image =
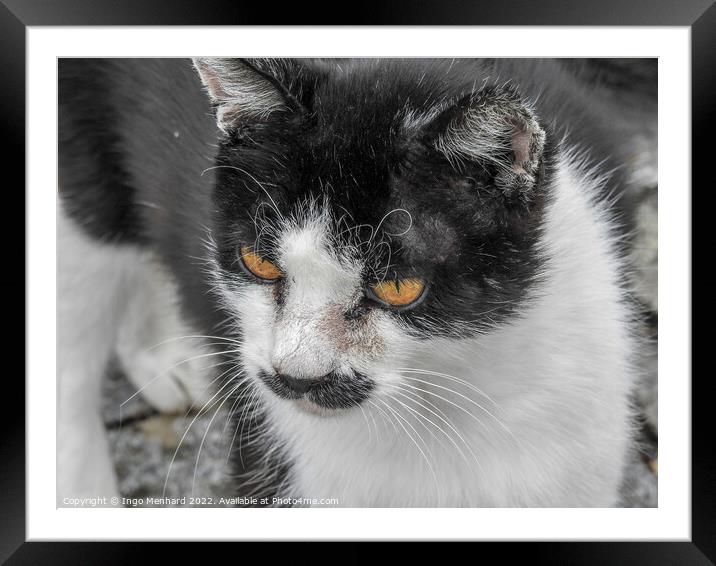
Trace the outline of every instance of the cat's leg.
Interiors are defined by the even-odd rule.
[[[57,501],[60,506],[66,497],[108,497],[117,495],[117,486],[101,411],[101,385],[116,338],[118,322],[131,285],[139,252],[132,247],[103,244],[86,235],[58,208],[57,230]]]
[[[176,286],[171,276],[155,258],[148,254],[142,258],[138,273],[138,284],[130,299],[120,327],[116,350],[120,364],[129,380],[152,406],[161,411],[170,413],[184,411],[191,406],[200,407],[209,399],[210,367],[218,362],[206,345],[206,341],[197,337],[182,318]]]

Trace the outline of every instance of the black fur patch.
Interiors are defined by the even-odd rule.
[[[226,271],[237,272],[236,248],[259,241],[261,254],[270,259],[277,257],[271,239],[256,232],[265,224],[280,226],[283,218],[301,213],[309,201],[329,210],[334,238],[362,250],[367,268],[363,276],[366,287],[385,278],[421,277],[430,287],[424,300],[413,308],[393,312],[417,336],[472,334],[500,322],[516,312],[539,271],[541,259],[535,249],[552,174],[555,146],[550,134],[536,165],[533,184],[507,187],[504,174],[514,157],[506,147],[487,159],[461,159],[458,165],[436,147],[436,142],[445,132],[450,119],[461,112],[481,113],[485,98],[494,106],[519,107],[519,95],[498,85],[482,86],[479,105],[463,107],[465,98],[475,97],[471,90],[482,78],[446,63],[388,62],[356,62],[329,75],[324,65],[313,77],[305,64],[300,76],[311,83],[311,106],[293,113],[279,112],[245,123],[220,143],[215,197],[216,227],[220,263]],[[431,120],[405,131],[406,112],[427,113],[444,106],[447,118]],[[478,73],[480,65],[469,69]],[[386,308],[374,302],[373,308]]]
[[[341,375],[334,372],[308,391],[302,394],[297,393],[286,385],[278,375],[260,372],[259,376],[266,385],[278,396],[285,399],[305,399],[325,409],[347,409],[358,405],[367,399],[375,386],[374,382],[367,376],[359,372],[355,372],[350,376]]]
[[[119,111],[113,103],[110,84],[105,75],[108,67],[100,60],[64,59],[60,61],[58,89],[59,101],[59,167],[60,189],[68,214],[94,237],[111,241],[134,242],[141,240],[139,227],[140,219],[136,204],[138,200],[119,132]]]

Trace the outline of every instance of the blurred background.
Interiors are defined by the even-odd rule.
[[[657,507],[658,445],[657,382],[658,299],[657,167],[656,60],[601,59],[567,61],[579,76],[598,85],[620,140],[619,157],[626,172],[622,196],[618,204],[631,236],[626,251],[630,265],[630,283],[640,315],[638,329],[644,341],[638,362],[641,370],[633,401],[638,411],[638,433],[636,449],[627,466],[622,492],[622,507]],[[104,390],[104,415],[122,495],[129,498],[161,497],[164,491],[167,497],[197,496],[230,497],[235,496],[226,465],[229,447],[234,431],[228,420],[229,402],[218,411],[210,410],[203,415],[191,414],[170,415],[158,414],[142,400],[115,365],[109,368]]]

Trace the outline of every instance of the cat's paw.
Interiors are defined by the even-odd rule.
[[[162,345],[152,349],[120,356],[120,363],[129,381],[136,387],[140,394],[149,404],[160,412],[169,413],[183,412],[191,408],[200,409],[210,398],[210,373],[206,366],[211,364],[203,356],[209,352],[199,348],[181,348],[174,345]]]
[[[181,301],[176,284],[171,274],[150,255],[146,255],[137,267],[136,282],[129,294],[127,306],[122,315],[115,347],[118,360],[128,379],[147,402],[161,412],[170,413],[183,412],[192,407],[201,408],[210,398],[210,380],[214,372],[210,366],[215,363],[211,349],[203,338],[196,336],[183,317],[180,308]]]

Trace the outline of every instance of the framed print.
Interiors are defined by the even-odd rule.
[[[12,170],[24,170],[26,225],[26,373],[24,418],[14,414],[3,433],[5,504],[3,556],[16,563],[70,559],[54,550],[57,541],[103,541],[93,552],[131,560],[122,540],[529,541],[532,560],[583,562],[712,563],[714,549],[712,443],[708,442],[703,378],[691,379],[691,184],[706,172],[712,118],[711,51],[716,11],[706,2],[643,11],[627,3],[608,13],[588,5],[494,8],[390,5],[350,22],[311,22],[287,12],[271,23],[256,5],[241,13],[157,2],[146,8],[5,2],[3,6],[4,113]],[[7,385],[11,408],[23,414],[19,382]]]

